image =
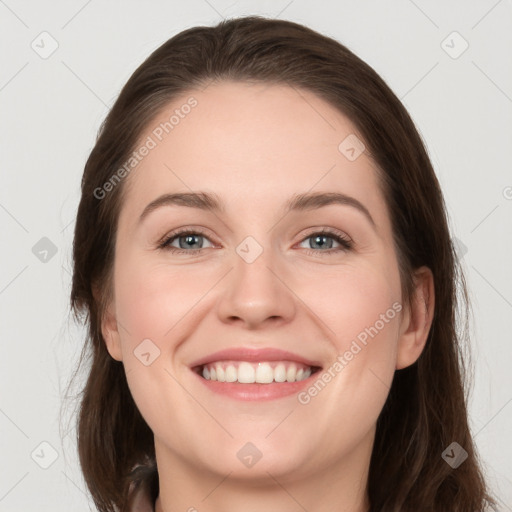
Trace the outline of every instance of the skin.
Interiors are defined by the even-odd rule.
[[[364,153],[351,162],[337,148],[342,140],[358,131],[344,115],[311,93],[285,86],[222,82],[189,93],[171,103],[148,128],[143,140],[193,94],[199,104],[146,156],[126,180],[128,186],[119,219],[114,270],[114,296],[101,326],[110,355],[124,364],[132,396],[154,434],[160,486],[156,512],[196,509],[201,512],[278,510],[288,512],[301,510],[366,512],[369,508],[366,486],[377,418],[386,400],[395,370],[413,364],[422,352],[431,325],[434,301],[432,273],[426,267],[416,270],[416,288],[410,304],[403,301],[389,213],[378,181],[374,162]],[[295,395],[265,402],[243,402],[212,393],[192,373],[188,365],[200,357],[233,346],[282,348],[320,362],[325,371],[349,348],[354,338],[389,310],[395,302],[404,307],[308,404],[300,404]],[[331,205],[314,210],[283,214],[283,204],[294,194],[319,191],[340,192],[356,198],[368,209],[375,223],[375,228],[360,211],[349,205]],[[184,206],[165,206],[151,212],[140,224],[138,219],[147,204],[163,193],[201,191],[216,193],[225,203],[224,211],[214,213]],[[207,231],[185,255],[157,248],[157,241],[178,228],[189,227]],[[326,238],[327,247],[317,247],[313,234],[323,228],[333,229],[354,241],[353,249],[343,251],[334,239]],[[251,235],[264,250],[250,265],[236,253],[236,247]],[[146,338],[159,348],[160,356],[146,367],[132,352]],[[263,454],[251,469],[240,462],[236,453],[249,441]],[[191,251],[202,243],[204,248],[199,255]],[[172,245],[179,249],[179,238]]]

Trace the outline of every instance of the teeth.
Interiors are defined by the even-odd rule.
[[[220,382],[225,382],[226,378],[225,377],[225,370],[220,366],[219,365],[216,369],[217,380]]]
[[[238,366],[238,382],[243,383],[252,383],[256,382],[255,375],[255,371],[253,367],[249,363],[243,362]]]
[[[303,380],[309,377],[312,372],[312,368],[301,364],[289,362],[262,362],[254,363],[233,361],[231,362],[219,362],[208,364],[203,367],[202,374],[205,379],[221,382],[237,382],[245,384],[256,383],[266,384],[274,382],[294,382]]]
[[[236,368],[232,365],[228,365],[226,369],[226,382],[233,382],[237,381],[238,374]],[[203,371],[203,376],[207,379],[209,378],[204,375],[204,370]],[[205,370],[208,371],[206,367],[205,366]]]
[[[277,382],[285,382],[286,380],[286,369],[284,364],[283,363],[279,363],[274,370],[274,380]]]
[[[269,364],[265,364],[258,365],[256,372],[255,381],[259,383],[269,383],[273,382],[274,378],[274,371]]]
[[[289,382],[294,382],[296,379],[296,371],[297,371],[295,366],[290,366],[287,371],[286,375],[288,383]]]

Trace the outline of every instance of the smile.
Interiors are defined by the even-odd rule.
[[[219,361],[203,365],[200,369],[200,373],[204,379],[212,381],[231,383],[251,384],[255,383],[262,384],[280,383],[289,382],[289,383],[301,381],[306,379],[319,368],[306,365],[299,363],[287,361],[252,362],[242,361]]]
[[[263,401],[282,398],[296,394],[312,383],[316,373],[322,369],[319,359],[310,359],[304,356],[280,349],[271,347],[256,349],[252,347],[244,347],[238,346],[225,349],[205,356],[190,363],[190,368],[200,382],[209,392],[226,397],[244,401]]]

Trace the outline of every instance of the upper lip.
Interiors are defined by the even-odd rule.
[[[203,357],[191,363],[190,367],[197,367],[214,362],[228,360],[233,360],[253,362],[276,361],[289,361],[301,363],[308,366],[315,367],[321,367],[320,361],[311,360],[289,351],[275,348],[269,348],[257,349],[245,347],[237,347],[235,348],[230,348],[218,351]]]

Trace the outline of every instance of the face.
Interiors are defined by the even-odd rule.
[[[114,299],[102,328],[111,357],[123,361],[130,389],[139,410],[154,433],[157,458],[185,466],[191,471],[256,479],[271,473],[283,481],[329,471],[369,459],[376,421],[386,399],[395,370],[404,359],[416,360],[422,347],[413,348],[410,317],[403,302],[389,214],[373,161],[357,146],[358,131],[345,116],[313,94],[286,86],[223,82],[184,95],[159,114],[139,140],[151,148],[128,177],[118,227],[114,273]],[[162,195],[188,194],[189,199],[158,200]],[[204,204],[190,194],[206,193],[213,200]],[[165,124],[175,112],[172,128]]]

